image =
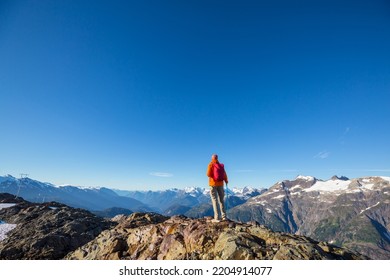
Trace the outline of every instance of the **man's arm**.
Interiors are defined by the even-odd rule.
[[[207,170],[206,174],[208,178],[209,177],[212,177],[212,164],[209,164]]]

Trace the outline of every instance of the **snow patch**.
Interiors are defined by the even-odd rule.
[[[381,176],[380,178],[386,181],[390,182],[390,177]]]
[[[16,205],[16,203],[0,203],[0,209],[12,207]]]
[[[268,191],[262,194],[261,196],[267,196],[275,193],[280,192],[280,189],[275,189]]]
[[[318,181],[310,188],[303,190],[308,192],[312,191],[316,191],[331,192],[336,191],[347,190],[348,187],[351,182],[350,180],[345,181],[341,180],[331,180],[327,181]]]
[[[375,205],[368,207],[365,209],[360,211],[360,215],[361,214],[366,211],[380,204],[380,202],[377,202]]]
[[[277,196],[270,199],[280,199],[285,197],[285,195],[284,194]]]
[[[345,192],[347,193],[359,193],[363,191],[360,189],[352,189],[354,190],[349,190]]]
[[[299,185],[297,185],[295,186],[291,188],[290,187],[290,191],[294,190],[300,188],[298,189],[302,189],[303,188]]]
[[[266,208],[267,213],[272,213],[272,210],[270,208]]]
[[[373,190],[373,188],[375,184],[371,183],[372,184],[367,184],[363,186],[365,188],[371,190]]]
[[[296,179],[300,179],[308,181],[313,181],[314,179],[314,177],[310,176],[304,176],[300,175],[296,177]]]
[[[0,241],[4,240],[7,236],[7,233],[12,230],[16,227],[16,224],[9,224],[4,222],[0,220]]]
[[[267,205],[266,204],[266,202],[261,200],[259,201],[254,202],[255,204],[259,204],[263,206]]]
[[[292,193],[289,194],[293,196],[296,195],[300,195],[302,193],[300,192],[294,192]]]

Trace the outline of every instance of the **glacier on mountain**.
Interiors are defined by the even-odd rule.
[[[348,181],[338,180],[329,180],[327,181],[318,181],[311,187],[304,190],[307,191],[323,191],[328,192],[335,191],[346,190],[349,186],[351,182],[352,181],[346,180]]]

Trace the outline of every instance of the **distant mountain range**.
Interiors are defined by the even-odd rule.
[[[314,239],[323,241],[355,250],[374,259],[390,259],[390,177],[368,177],[353,179],[334,176],[330,180],[324,181],[308,176],[299,176],[295,179],[278,182],[267,191],[259,196],[254,197],[242,204],[232,209],[229,214],[230,218],[239,221],[256,221],[274,230],[308,236]]]
[[[18,178],[8,175],[9,176],[0,177],[0,193],[9,193],[23,198],[28,201],[41,203],[45,202],[56,201],[77,208],[82,208],[94,211],[101,211],[109,208],[118,207],[128,209],[134,212],[137,211],[153,211],[148,206],[137,200],[119,195],[111,189],[102,187],[97,188],[93,188],[69,186],[58,186],[48,183],[41,182],[28,178]]]
[[[157,191],[132,191],[112,189],[103,187],[84,187],[65,185],[59,186],[49,183],[40,182],[29,178],[16,178],[10,175],[0,177],[0,193],[9,193],[23,198],[29,201],[43,203],[43,202],[56,201],[74,207],[87,209],[99,215],[107,217],[112,217],[118,214],[128,214],[132,212],[154,212],[167,215],[187,215],[190,217],[202,217],[206,215],[212,215],[212,211],[210,197],[208,189],[198,188],[172,189]],[[227,205],[231,208],[245,202],[249,198],[260,194],[265,191],[247,187],[242,189],[229,189],[227,197]]]
[[[114,190],[117,194],[137,200],[152,208],[155,212],[170,216],[175,215],[183,215],[195,218],[213,215],[210,196],[210,189],[191,187],[190,188],[180,189],[172,189],[157,191],[132,191]],[[245,187],[241,189],[235,188],[231,189],[227,189],[226,198],[226,204],[228,209],[235,207],[246,202],[249,198],[257,196],[266,191],[265,189],[258,189],[250,187]]]

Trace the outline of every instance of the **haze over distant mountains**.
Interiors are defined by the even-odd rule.
[[[209,192],[209,189],[198,188],[172,189],[157,191],[131,191],[112,189],[104,187],[85,187],[65,185],[59,186],[49,183],[40,182],[29,178],[16,178],[10,175],[0,177],[0,192],[13,194],[21,197],[29,201],[43,203],[41,202],[55,201],[66,204],[73,207],[83,208],[95,212],[104,216],[114,216],[121,213],[129,215],[128,211],[135,212],[155,212],[163,214],[172,215],[186,214],[192,217],[204,216],[212,211]],[[243,203],[249,198],[258,195],[266,190],[261,190],[247,187],[242,189],[229,189],[227,197],[228,199],[227,205],[231,208]]]
[[[173,215],[185,215],[189,217],[195,217],[213,216],[209,189],[193,187],[182,189],[172,189],[157,191],[129,191],[113,190],[118,194],[138,200],[152,208],[158,213],[172,216]],[[248,187],[240,189],[237,188],[227,189],[226,198],[226,204],[229,209],[246,202],[250,198],[258,195],[267,190]]]
[[[120,196],[110,189],[103,187],[79,187],[66,185],[62,186],[57,186],[53,184],[41,182],[28,178],[18,178],[8,175],[0,178],[0,193],[9,193],[23,198],[29,201],[42,203],[43,202],[55,201],[66,204],[73,207],[99,211],[114,207],[119,207],[129,209],[133,211],[150,211],[152,210],[139,201],[136,200],[129,197]]]

